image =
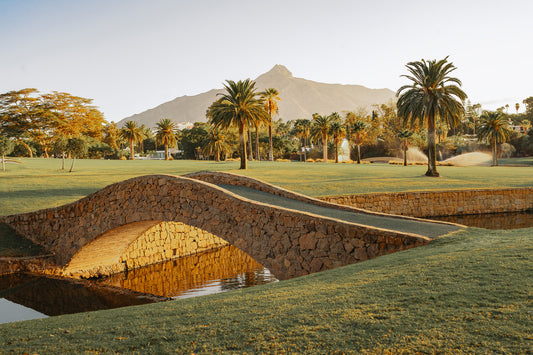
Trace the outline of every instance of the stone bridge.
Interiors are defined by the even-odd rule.
[[[433,223],[408,217],[392,216],[322,201],[288,191],[251,178],[225,173],[201,172],[185,176],[155,175],[138,177],[108,186],[74,203],[30,213],[0,217],[0,222],[6,223],[23,236],[42,246],[55,255],[56,272],[76,276],[91,276],[113,273],[165,260],[229,243],[244,251],[281,279],[303,275],[357,262],[393,252],[427,244],[433,237],[456,230],[462,227],[447,223]],[[83,258],[88,253],[100,253],[99,265],[84,265]],[[368,226],[367,220],[376,222]]]

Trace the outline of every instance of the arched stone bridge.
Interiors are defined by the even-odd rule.
[[[302,275],[353,263],[393,252],[427,244],[432,237],[456,230],[462,226],[444,223],[434,223],[407,217],[389,216],[325,202],[288,191],[257,180],[227,173],[202,172],[184,176],[156,175],[138,177],[108,186],[74,203],[30,213],[0,217],[0,221],[9,225],[19,233],[55,254],[55,262],[60,267],[71,267],[78,256],[91,248],[115,257],[107,266],[107,273],[117,272],[126,267],[134,267],[159,261],[144,254],[147,244],[152,241],[151,249],[156,248],[160,260],[175,257],[180,238],[190,249],[190,241],[196,241],[198,250],[210,243],[220,244],[229,243],[244,251],[270,270],[280,279]],[[166,241],[154,240],[154,228],[161,230],[174,228],[173,239]],[[121,239],[116,236],[120,234],[128,236]],[[173,222],[166,225],[161,222]]]

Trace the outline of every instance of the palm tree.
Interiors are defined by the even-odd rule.
[[[230,145],[226,142],[226,138],[222,130],[212,127],[208,133],[207,140],[203,148],[203,151],[206,156],[214,155],[216,162],[219,162],[221,153],[224,153],[225,156],[230,149]]]
[[[333,118],[335,113],[328,116],[315,113],[313,116],[311,138],[315,141],[321,138],[323,146],[323,160],[326,164],[328,161],[328,154],[327,149],[328,139],[328,135]]]
[[[409,140],[410,138],[413,134],[414,133],[407,129],[404,129],[398,133],[398,138],[400,138],[401,142],[402,149],[404,153],[404,166],[407,166],[407,152],[409,145]]]
[[[240,169],[246,169],[246,144],[245,140],[244,129],[255,122],[268,123],[270,117],[268,113],[264,108],[264,101],[257,97],[255,90],[255,82],[249,79],[236,82],[228,80],[224,85],[226,92],[216,101],[211,106],[207,111],[207,115],[211,124],[216,128],[226,129],[233,126],[237,126],[239,133],[240,156],[241,160]]]
[[[164,144],[165,154],[165,160],[169,160],[169,149],[168,151],[169,146],[175,146],[177,142],[176,136],[177,128],[176,124],[170,119],[166,118],[167,119],[161,119],[157,124],[156,136],[156,140]]]
[[[130,148],[130,159],[134,161],[134,145],[139,142],[145,137],[141,129],[137,124],[137,122],[133,121],[127,121],[124,126],[121,130],[121,136],[129,142]]]
[[[366,126],[365,122],[358,120],[353,123],[353,124],[349,126],[349,133],[352,137],[353,141],[357,147],[357,164],[361,164],[361,158],[360,147],[362,143],[364,132],[366,130]]]
[[[346,130],[344,126],[340,120],[334,120],[330,126],[330,130],[335,148],[335,163],[339,163],[339,159],[338,158],[339,154],[339,150],[338,147],[342,140],[345,138],[346,134]]]
[[[478,131],[478,141],[486,141],[492,145],[493,157],[493,161],[492,166],[498,166],[497,155],[497,144],[508,141],[513,131],[508,127],[508,121],[504,117],[503,113],[499,112],[493,112],[485,111],[481,117],[482,121],[481,126]]]
[[[428,169],[425,176],[439,176],[436,166],[435,124],[438,117],[450,126],[456,126],[466,112],[462,103],[467,97],[461,88],[461,81],[448,75],[457,68],[453,64],[448,62],[447,57],[438,61],[434,60],[410,62],[406,66],[411,75],[401,75],[412,81],[412,84],[402,86],[397,92],[398,100],[397,105],[399,117],[403,119],[404,123],[408,121],[413,125],[417,123],[421,126],[427,123],[428,137]]]
[[[307,161],[307,151],[306,149],[308,140],[310,135],[311,121],[307,119],[297,119],[294,123],[294,134],[299,138],[301,146],[301,150],[303,150],[304,156],[304,162]],[[301,158],[301,153],[300,156]]]
[[[516,114],[517,112],[517,115],[520,107],[519,103],[515,103]]]
[[[272,115],[279,112],[277,101],[282,101],[279,97],[279,93],[277,89],[273,88],[269,88],[260,94],[264,101],[265,109],[268,114],[269,136],[269,160],[273,162],[273,153],[272,132]]]

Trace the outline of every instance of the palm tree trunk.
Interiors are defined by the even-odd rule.
[[[338,151],[338,142],[336,139],[335,144],[335,163],[339,163],[338,154],[339,156]]]
[[[272,134],[272,130],[271,121],[270,119],[269,130],[269,161],[273,161],[273,149]]]
[[[216,147],[215,157],[215,161],[217,162],[220,162],[220,152],[218,144]]]
[[[428,123],[428,169],[425,175],[435,177],[439,177],[439,173],[437,172],[436,163],[436,154],[435,131],[435,116],[429,116],[427,121]]]
[[[65,158],[66,152],[62,152],[62,170],[65,170]]]
[[[164,144],[165,156],[165,160],[169,160],[168,144]]]
[[[73,154],[72,158],[72,162],[71,167],[69,171],[70,174],[73,170],[73,168],[75,160],[75,156]]]
[[[251,132],[251,128],[249,125],[248,130],[248,154],[249,160],[253,160],[253,150],[252,145]]]
[[[133,140],[130,140],[130,160],[135,160],[134,155],[134,145]]]
[[[256,130],[256,158],[259,162],[261,159],[260,155],[259,142],[259,125],[256,124],[255,126]]]
[[[326,163],[328,162],[327,141],[327,133],[323,133],[323,138],[322,136],[323,144],[323,159],[324,163]]]
[[[360,164],[361,162],[360,146],[360,144],[357,144],[357,164]]]
[[[404,153],[404,164],[402,165],[407,166],[407,157],[406,152],[407,154],[407,149],[405,145],[403,149]]]
[[[247,169],[247,165],[246,160],[247,160],[246,153],[246,144],[244,130],[244,126],[243,124],[239,124],[239,142],[240,156],[241,160],[240,169]]]
[[[304,156],[304,162],[308,161],[307,160],[306,155],[306,140],[304,136],[304,150],[303,148]]]
[[[493,161],[492,166],[498,166],[497,155],[497,144],[495,139],[494,138],[493,147]]]

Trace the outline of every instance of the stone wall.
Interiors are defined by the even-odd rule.
[[[463,190],[428,192],[377,193],[372,194],[350,195],[322,197],[322,200],[329,202],[386,213],[419,217],[462,215],[490,213],[513,212],[529,210],[533,209],[533,188],[517,188],[513,189],[477,190]]]
[[[120,258],[120,263],[125,264],[128,270],[148,265],[205,251],[223,246],[228,245],[228,242],[213,234],[198,228],[183,223],[169,222],[161,222],[144,233],[132,243],[128,247],[122,254]]]
[[[6,223],[22,235],[55,254],[56,261],[60,266],[66,264],[79,249],[104,232],[137,221],[168,221],[179,222],[202,229],[223,239],[245,252],[270,270],[280,279],[303,275],[357,262],[381,255],[429,243],[429,239],[421,236],[369,227],[259,203],[240,197],[209,183],[185,177],[162,175],[152,175],[135,178],[111,185],[76,202],[63,206],[30,213],[0,217],[0,222]],[[354,209],[344,205],[338,208]]]

